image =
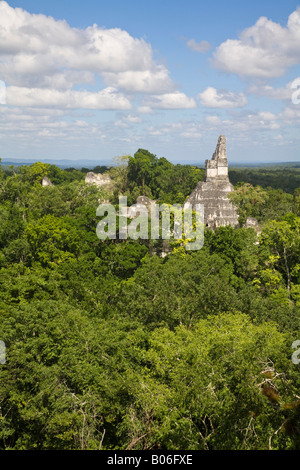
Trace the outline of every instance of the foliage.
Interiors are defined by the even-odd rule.
[[[139,195],[149,196],[162,204],[182,204],[204,175],[204,169],[174,163],[140,148],[134,155],[117,158],[113,167],[97,166],[92,169],[62,169],[54,165],[39,162],[27,166],[3,168],[0,173],[0,339],[6,346],[6,363],[0,365],[0,449],[28,450],[139,449],[283,450],[300,449],[299,365],[291,361],[293,341],[300,339],[300,245],[299,180],[296,186],[297,170],[289,185],[287,176],[292,174],[294,169],[281,170],[282,182],[277,170],[236,170],[235,190],[231,196],[239,211],[241,224],[239,228],[221,227],[213,232],[206,228],[203,249],[196,251],[186,251],[181,240],[173,244],[163,240],[98,240],[96,233],[97,219],[96,210],[100,201],[109,200],[117,204],[119,195],[127,195],[129,204],[134,204]],[[84,182],[87,171],[108,172],[114,183],[114,193]],[[259,236],[253,229],[242,227],[243,223],[249,216],[258,218],[261,230]],[[54,185],[43,187],[41,183],[46,174]]]
[[[296,189],[300,187],[300,170],[299,165],[287,165],[283,167],[272,165],[274,166],[255,168],[229,168],[229,176],[230,180],[234,186],[240,183],[248,183],[254,186],[260,186],[266,189],[270,189],[281,190],[292,195]]]
[[[139,195],[143,195],[154,198],[160,203],[166,203],[173,204],[178,203],[183,204],[187,196],[192,192],[198,181],[202,180],[204,176],[204,170],[199,169],[188,165],[176,165],[171,163],[163,157],[159,159],[148,151],[140,148],[133,157],[129,157],[128,166],[128,187],[133,197],[130,199],[130,203],[134,203]]]
[[[148,351],[141,350],[145,363],[142,373],[130,373],[132,384],[131,390],[133,402],[126,417],[126,430],[130,437],[128,448],[151,449],[160,445],[164,448],[179,450],[183,448],[187,450],[222,450],[226,449],[243,450],[268,448],[270,442],[276,449],[282,446],[281,438],[276,436],[276,429],[274,425],[279,427],[285,420],[284,410],[280,408],[280,403],[294,397],[288,386],[288,379],[282,377],[286,372],[286,365],[284,359],[285,339],[272,324],[253,325],[245,315],[225,313],[217,316],[211,316],[196,323],[192,329],[187,328],[182,325],[171,331],[167,328],[157,329],[150,335]],[[269,406],[273,399],[276,406]]]

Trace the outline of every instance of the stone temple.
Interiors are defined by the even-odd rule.
[[[196,203],[204,205],[204,221],[205,225],[213,230],[221,226],[231,225],[233,227],[238,226],[238,215],[236,209],[227,197],[228,193],[234,190],[234,186],[230,183],[228,175],[228,162],[226,152],[226,139],[224,135],[220,135],[217,145],[211,160],[206,160],[205,165],[206,172],[204,181],[200,181],[185,203],[194,206]]]

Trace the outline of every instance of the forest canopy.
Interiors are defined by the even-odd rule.
[[[0,449],[29,450],[97,450],[159,450],[300,450],[300,371],[293,342],[300,339],[300,174],[298,169],[236,169],[229,174],[235,190],[230,197],[238,211],[240,225],[235,228],[228,226],[206,231],[202,250],[189,252],[177,243],[168,250],[160,240],[99,240],[96,234],[97,219],[96,212],[100,200],[118,204],[118,195],[125,194],[132,205],[141,194],[162,204],[183,204],[198,182],[204,179],[204,170],[195,166],[175,164],[142,148],[132,156],[120,157],[113,166],[75,169],[39,162],[29,165],[2,167],[0,171],[0,338],[5,344],[6,361],[0,364]],[[87,184],[84,179],[89,171],[110,176],[112,183],[110,187]],[[243,226],[247,217],[256,217],[260,231]],[[42,186],[43,177],[48,177],[52,185]]]

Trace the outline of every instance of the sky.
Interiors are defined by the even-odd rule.
[[[112,163],[117,156],[133,155],[140,147],[176,163],[192,163],[202,165],[214,152],[219,135],[226,135],[228,163],[300,162],[300,0],[254,0],[248,3],[237,0],[154,0],[150,2],[133,0],[59,0],[32,0],[0,1],[0,156],[3,161],[18,159],[29,161],[79,161],[83,163]]]

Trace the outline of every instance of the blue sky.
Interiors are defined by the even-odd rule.
[[[198,0],[106,1],[0,1],[0,95],[0,149],[2,159],[77,160],[99,163],[110,161],[118,155],[132,154],[139,148],[145,148],[159,156],[180,163],[191,162],[201,164],[212,155],[219,135],[226,134],[229,161],[233,163],[284,161],[299,161],[300,127],[300,104],[291,97],[300,97],[300,0],[240,2],[236,0],[207,2]]]

